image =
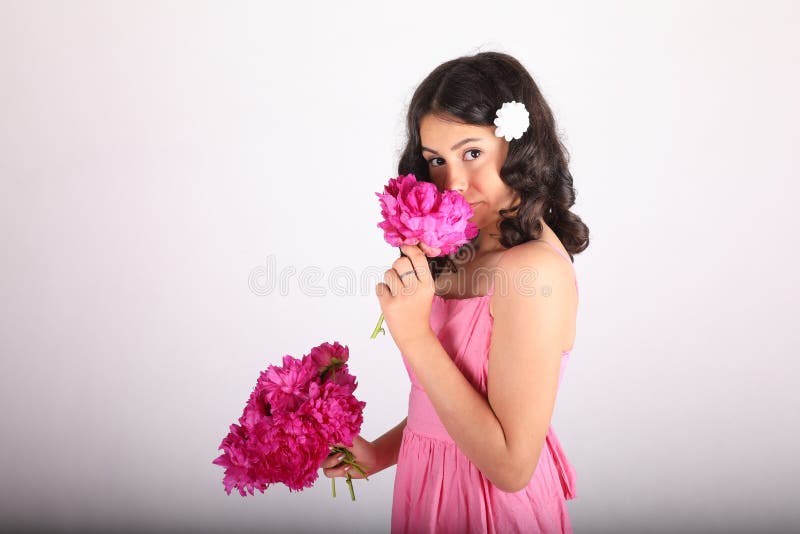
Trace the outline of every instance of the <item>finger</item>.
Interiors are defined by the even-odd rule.
[[[344,453],[339,453],[335,455],[324,460],[320,465],[321,467],[330,469],[339,466],[344,458]]]
[[[397,274],[401,287],[409,287],[417,281],[413,266],[409,258],[403,257],[395,261],[393,268]]]
[[[433,282],[432,276],[429,269],[427,259],[423,251],[417,246],[401,246],[401,250],[405,252],[412,263],[414,269],[415,269],[417,278],[424,284],[432,284]]]
[[[414,268],[411,261],[408,257],[401,257],[396,259],[392,265],[393,269],[400,275]]]
[[[411,295],[415,294],[417,286],[419,281],[412,267],[401,274],[405,275],[401,277],[398,275],[400,287],[397,294],[407,295]]]
[[[383,300],[386,297],[391,295],[391,290],[389,286],[383,282],[379,282],[375,287],[375,291],[378,298],[379,302]]]
[[[384,282],[390,289],[392,296],[396,296],[403,288],[403,284],[400,280],[399,275],[394,269],[388,269],[384,274]]]
[[[428,257],[437,257],[441,255],[441,248],[437,247],[431,247],[420,241],[419,245]]]
[[[330,478],[341,477],[346,477],[348,473],[345,469],[348,466],[344,466],[338,467],[333,468],[323,469],[323,473],[326,477]],[[354,475],[359,472],[356,470],[352,470],[355,472],[351,474]]]
[[[333,470],[323,470],[323,474],[328,478],[345,477],[350,474],[351,478],[356,479],[364,479],[363,475],[357,469],[353,467],[349,471],[345,471],[347,465],[346,467],[331,469]]]

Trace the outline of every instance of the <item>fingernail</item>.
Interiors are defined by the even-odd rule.
[[[339,462],[344,458],[344,454],[340,454],[342,455],[339,455],[336,459],[337,462]]]
[[[344,472],[348,472],[350,470],[351,466],[348,465],[348,466],[344,468]]]

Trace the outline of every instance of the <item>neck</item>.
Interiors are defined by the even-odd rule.
[[[498,219],[493,226],[488,226],[479,230],[479,234],[475,239],[474,244],[477,255],[481,255],[497,251],[505,250],[505,247],[500,243],[499,238],[501,233],[498,227],[499,221]],[[543,233],[547,231],[547,226],[543,219],[540,216],[539,221],[542,226]]]
[[[491,234],[489,228],[484,228],[480,230],[474,244],[477,255],[481,255],[495,251],[504,248],[499,242],[499,232],[496,228]]]

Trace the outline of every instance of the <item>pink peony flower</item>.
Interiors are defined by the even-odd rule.
[[[390,179],[384,187],[384,193],[375,193],[379,198],[383,220],[377,225],[384,230],[384,239],[393,246],[415,245],[421,242],[428,247],[440,250],[440,255],[448,255],[479,234],[477,226],[469,221],[474,212],[459,191],[449,190],[440,194],[433,183],[417,181],[413,173]]]
[[[350,380],[343,384],[331,382],[326,382],[320,387],[312,385],[310,399],[297,411],[299,415],[306,416],[313,420],[317,430],[327,443],[342,443],[348,446],[352,446],[352,438],[357,435],[363,422],[363,417],[362,413],[366,403],[355,398],[352,393],[355,388],[355,378],[349,375]]]
[[[255,488],[264,491],[254,475],[254,466],[258,464],[258,456],[248,446],[248,433],[244,426],[232,424],[229,433],[223,440],[220,446],[224,453],[213,461],[214,464],[219,465],[225,468],[223,483],[226,492],[230,494],[233,488],[238,488],[241,495],[245,496],[247,491],[253,496]]]
[[[263,386],[266,391],[266,399],[275,410],[288,411],[295,411],[301,403],[308,398],[308,384],[317,377],[318,372],[312,362],[300,360],[287,355],[283,359],[283,368],[272,365],[266,370],[262,372],[264,382]]]
[[[448,190],[440,194],[435,185],[429,182],[419,182],[412,173],[391,179],[384,187],[384,193],[375,193],[379,198],[383,220],[376,225],[384,230],[384,239],[393,246],[414,245],[419,244],[427,256],[432,257],[450,254],[479,234],[479,230],[475,224],[469,221],[474,213],[472,208],[458,191]],[[384,317],[382,313],[370,337],[373,340],[379,332],[386,333],[382,326]]]
[[[316,347],[312,348],[308,355],[304,356],[304,360],[307,359],[311,360],[316,367],[319,373],[323,374],[330,370],[337,369],[343,366],[349,357],[349,351],[347,346],[342,346],[336,341],[332,344],[328,343],[324,343]]]
[[[319,476],[318,470],[321,463],[328,455],[330,442],[326,442],[317,430],[315,420],[307,415],[296,412],[281,414],[275,417],[266,434],[262,436],[263,446],[260,451],[267,460],[264,464],[265,469],[262,475],[267,483],[284,483],[292,491],[298,491],[312,486]]]

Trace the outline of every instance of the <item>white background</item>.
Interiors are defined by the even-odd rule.
[[[591,229],[591,246],[575,260],[581,293],[578,333],[552,423],[577,474],[577,498],[568,503],[575,532],[774,532],[800,529],[798,500],[797,286],[798,107],[800,50],[796,2],[401,2],[386,4],[230,2],[36,2],[0,2],[0,429],[0,527],[261,532],[389,532],[394,467],[356,485],[357,502],[350,502],[342,478],[334,500],[327,477],[300,494],[278,485],[246,498],[222,490],[222,468],[211,463],[230,424],[237,419],[261,369],[289,354],[299,357],[313,345],[335,339],[349,346],[359,399],[367,401],[362,435],[373,440],[405,417],[409,381],[392,338],[368,339],[380,312],[373,286],[397,254],[383,241],[375,192],[396,172],[407,104],[415,87],[436,65],[458,56],[493,49],[513,54],[529,69],[552,107],[571,158],[579,214]],[[255,293],[249,278],[270,263],[287,281],[267,294]],[[332,273],[337,266],[368,280],[335,295]],[[322,272],[313,292],[302,270]]]

